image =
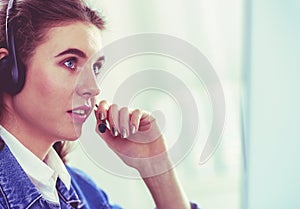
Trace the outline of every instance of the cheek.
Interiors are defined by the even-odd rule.
[[[53,77],[46,74],[40,73],[39,72],[38,78],[40,78],[36,80],[34,84],[35,84],[37,90],[40,95],[46,97],[59,92],[61,91],[59,89],[62,87],[59,85],[63,85],[59,82],[58,78],[53,78]],[[65,88],[64,90],[66,90]]]
[[[34,74],[29,72],[27,78],[24,90],[24,92],[27,92],[26,95],[29,98],[33,100],[43,102],[48,102],[44,105],[50,104],[54,102],[57,104],[57,102],[65,102],[62,100],[66,99],[73,94],[73,85],[71,80],[64,77],[64,76],[57,73],[52,73],[46,70],[36,70]]]
[[[32,87],[35,89],[36,93],[42,96],[46,97],[52,94],[57,91],[57,82],[53,79],[52,78],[45,75],[42,74],[44,73],[40,73],[36,76],[40,79],[34,79],[34,82],[31,82],[32,83]],[[30,80],[28,81],[29,83],[30,81]]]

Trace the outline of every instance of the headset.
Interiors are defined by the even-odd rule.
[[[10,15],[11,15],[14,2],[14,0],[9,0],[6,13],[6,41],[8,53],[8,55],[1,59],[0,62],[0,90],[5,92],[11,95],[15,95],[21,91],[25,83],[25,66],[19,59],[16,53],[15,46],[15,40],[13,31],[14,27],[14,24],[15,20],[10,21]]]

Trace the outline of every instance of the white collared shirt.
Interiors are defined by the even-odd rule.
[[[29,150],[14,136],[9,132],[2,126],[0,124],[0,134],[5,143],[9,148],[12,153],[17,160],[20,165],[33,183],[41,193],[45,199],[59,204],[58,194],[56,188],[56,182],[58,176],[69,191],[71,183],[71,178],[65,166],[55,150],[51,147],[48,153],[45,158],[44,162],[41,160]]]

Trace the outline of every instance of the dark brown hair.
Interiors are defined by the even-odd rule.
[[[15,39],[15,44],[16,52],[22,61],[26,66],[34,52],[36,47],[45,40],[48,31],[53,27],[62,25],[77,21],[90,23],[102,30],[104,29],[104,20],[98,12],[89,8],[83,0],[15,0],[9,22],[13,22],[13,31]],[[8,0],[0,0],[0,48],[7,48],[6,44],[5,29],[6,12]],[[64,161],[67,153],[63,142],[58,142],[53,146]],[[0,123],[3,118],[3,109],[4,111],[3,96],[4,92],[0,92]]]

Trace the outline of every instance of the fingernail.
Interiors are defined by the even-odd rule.
[[[95,103],[94,111],[97,111],[98,107],[97,103],[96,105]]]
[[[100,120],[104,120],[105,118],[105,116],[103,112],[101,112],[100,115]]]
[[[131,125],[131,133],[134,134],[136,133],[136,127],[133,125]]]
[[[128,137],[127,132],[127,131],[124,127],[122,130],[121,137],[123,138],[127,138]]]
[[[112,135],[116,137],[117,135],[118,137],[118,131],[114,128],[116,127],[112,127],[111,129],[112,133]]]

